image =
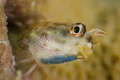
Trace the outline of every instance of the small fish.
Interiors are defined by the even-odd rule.
[[[86,26],[84,24],[80,23],[73,23],[75,24],[69,23],[54,23],[48,22],[44,23],[45,22],[37,24],[30,26],[29,29],[25,29],[20,33],[17,35],[22,36],[15,42],[18,42],[18,46],[19,46],[27,50],[27,54],[31,54],[31,57],[33,57],[35,61],[39,64],[39,63],[48,64],[58,64],[72,61],[80,59],[85,59],[85,60],[92,54],[93,50],[93,42],[92,37],[95,36],[99,35],[103,36],[105,35],[99,33],[103,32],[101,33],[105,33],[105,32],[99,29],[93,29],[89,31],[86,30]]]

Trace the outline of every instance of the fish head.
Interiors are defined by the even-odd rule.
[[[71,24],[61,23],[51,23],[49,24],[48,24],[43,27],[43,26],[39,28],[39,27],[35,30],[33,30],[30,34],[30,38],[29,49],[31,53],[32,53],[34,58],[38,61],[44,64],[58,64],[66,62],[68,62],[80,59],[86,59],[92,54],[93,50],[93,44],[92,37],[95,32],[91,31],[91,30],[87,32],[86,30],[86,26],[84,24],[80,23]]]

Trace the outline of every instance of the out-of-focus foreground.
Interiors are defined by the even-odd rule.
[[[33,1],[27,0],[10,0],[6,3],[5,7],[6,11],[6,15],[8,16],[8,21],[14,23],[21,25],[24,25],[32,23],[37,23],[41,21],[41,17],[45,22],[45,20],[49,21],[58,22],[71,22],[73,23],[80,22],[86,25],[88,30],[94,28],[102,29],[106,32],[105,37],[95,37],[94,40],[96,42],[100,42],[101,44],[100,46],[96,45],[94,45],[94,50],[93,55],[86,60],[80,60],[62,64],[49,66],[44,66],[38,67],[30,74],[30,78],[28,80],[78,80],[120,80],[120,52],[119,54],[120,44],[120,5],[119,7],[120,0],[88,0],[38,0],[31,0]],[[44,16],[46,17],[42,17],[42,15]],[[2,45],[0,42],[0,46]],[[0,63],[0,67],[1,69],[1,65]],[[30,2],[29,3],[29,4],[26,3]],[[1,13],[0,16],[1,18]],[[3,26],[5,25],[4,23]],[[1,56],[2,52],[0,55]]]
[[[0,0],[0,80],[3,80],[14,79],[12,78],[14,75],[13,71],[14,73],[14,65],[12,53],[10,45],[7,34],[7,31],[6,22],[7,24],[6,19],[6,15],[4,14],[3,5],[2,7],[2,3]]]

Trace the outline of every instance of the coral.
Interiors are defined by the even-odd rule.
[[[10,0],[6,3],[5,8],[6,14],[8,17],[8,27],[13,25],[14,24],[21,26],[22,23],[22,27],[23,26],[27,24],[31,24],[42,21],[41,18],[43,14],[48,20],[55,22],[79,22],[84,23],[87,27],[87,29],[94,28],[98,28],[103,30],[106,32],[106,36],[104,38],[100,37],[94,38],[94,42],[98,41],[102,44],[100,46],[94,45],[94,51],[93,55],[86,60],[80,60],[62,64],[54,65],[41,65],[34,70],[30,75],[29,77],[24,77],[24,79],[29,80],[79,80],[120,80],[120,56],[119,52],[120,44],[119,46],[120,40],[120,14],[120,10],[119,6],[120,0],[114,0],[116,1],[110,0],[96,0],[98,1],[92,0],[87,1],[85,0],[45,0],[42,2],[43,6],[39,8],[40,4],[39,0],[32,0],[33,1],[25,0]],[[29,4],[25,3],[25,6],[20,6],[23,5],[23,1],[29,2]],[[18,70],[23,68],[20,65],[19,68],[15,68]],[[35,1],[35,3],[31,3],[33,2]],[[0,17],[4,17],[2,16],[4,15],[0,16]],[[18,73],[20,75],[19,70]]]
[[[0,80],[4,80],[13,79],[10,77],[14,76],[14,61],[12,53],[10,44],[8,38],[7,34],[6,19],[6,15],[4,13],[3,8],[2,4],[3,5],[1,1],[0,2]]]

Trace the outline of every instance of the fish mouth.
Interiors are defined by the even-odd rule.
[[[77,59],[83,59],[87,60],[87,58],[91,55],[93,51],[90,47],[86,46],[82,46],[84,47],[80,48],[78,53],[77,54]]]

